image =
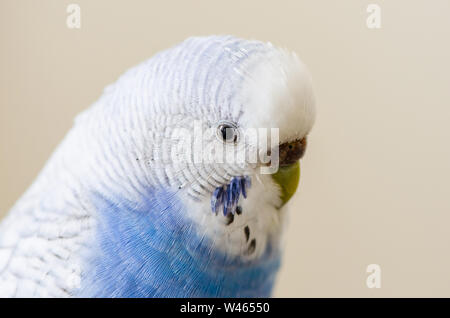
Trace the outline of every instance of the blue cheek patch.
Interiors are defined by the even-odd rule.
[[[216,188],[212,194],[211,203],[211,209],[213,213],[217,213],[223,205],[223,215],[225,216],[231,213],[234,215],[241,195],[245,198],[247,197],[247,189],[251,187],[251,181],[250,177],[246,176],[241,176],[237,177],[234,177],[228,185],[221,186]]]

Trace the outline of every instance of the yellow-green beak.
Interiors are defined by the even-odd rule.
[[[306,149],[307,141],[306,137],[279,145],[279,170],[274,174],[272,176],[275,182],[280,186],[282,203],[279,208],[286,204],[296,191],[300,178],[300,165],[299,161],[302,157]]]
[[[278,171],[272,175],[272,177],[276,183],[280,186],[281,192],[281,197],[282,203],[279,208],[286,204],[296,191],[299,183],[300,177],[300,164],[298,160],[296,162],[287,166],[280,166]]]

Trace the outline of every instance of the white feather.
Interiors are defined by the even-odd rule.
[[[74,126],[52,156],[35,182],[13,208],[0,226],[0,296],[70,296],[76,288],[84,269],[83,256],[92,245],[97,217],[88,195],[89,191],[97,191],[105,195],[117,195],[138,201],[149,187],[164,187],[172,190],[189,203],[188,216],[195,220],[200,233],[215,242],[214,246],[226,253],[254,259],[261,255],[268,240],[279,241],[284,217],[275,207],[279,202],[279,190],[269,176],[261,176],[261,182],[254,182],[247,199],[242,201],[243,213],[229,226],[225,225],[224,218],[211,213],[209,199],[214,188],[229,181],[235,175],[253,175],[258,172],[254,165],[177,163],[167,159],[167,149],[171,146],[170,134],[181,127],[192,131],[195,120],[203,120],[204,128],[213,127],[220,120],[234,121],[243,127],[280,128],[281,142],[304,137],[311,129],[314,118],[314,105],[310,77],[304,66],[296,56],[265,43],[228,37],[208,37],[190,39],[129,70],[115,83],[107,87],[99,100],[77,117]],[[250,226],[250,237],[257,240],[255,252],[250,255],[244,254],[249,242],[242,231],[245,226]],[[210,135],[204,143],[211,145],[220,141]],[[246,151],[244,147],[232,151]]]

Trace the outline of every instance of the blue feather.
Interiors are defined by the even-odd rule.
[[[216,213],[217,210],[223,202],[223,187],[217,187],[213,193],[211,200],[211,208],[213,213]]]
[[[203,235],[203,230],[186,217],[186,208],[177,198],[175,194],[164,190],[152,190],[139,202],[133,202],[121,197],[104,195],[97,193],[92,194],[92,200],[98,212],[98,220],[96,230],[96,241],[89,254],[85,258],[85,269],[82,276],[81,288],[76,296],[87,297],[259,297],[269,296],[280,261],[278,251],[269,244],[263,256],[257,260],[245,261],[238,257],[231,257],[212,248],[212,242]]]
[[[251,185],[250,177],[246,176],[239,177],[234,177],[228,185],[217,187],[214,191],[211,198],[211,209],[213,213],[217,213],[216,212],[222,203],[223,205],[223,214],[225,217],[229,213],[234,214],[239,201],[241,193],[245,199],[247,196],[247,190]]]
[[[241,178],[240,181],[242,192],[243,197],[246,198],[247,198],[247,194],[245,178]]]

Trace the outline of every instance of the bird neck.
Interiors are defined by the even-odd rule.
[[[265,254],[255,260],[247,261],[235,256],[231,257],[213,248],[212,242],[201,233],[195,224],[186,217],[186,209],[176,194],[165,191],[152,190],[139,202],[133,202],[122,198],[96,193],[91,196],[99,216],[95,233],[96,246],[85,260],[85,275],[82,279],[81,296],[156,297],[207,297],[214,296],[233,297],[244,296],[251,297],[269,296],[280,261],[279,254],[268,244]]]

